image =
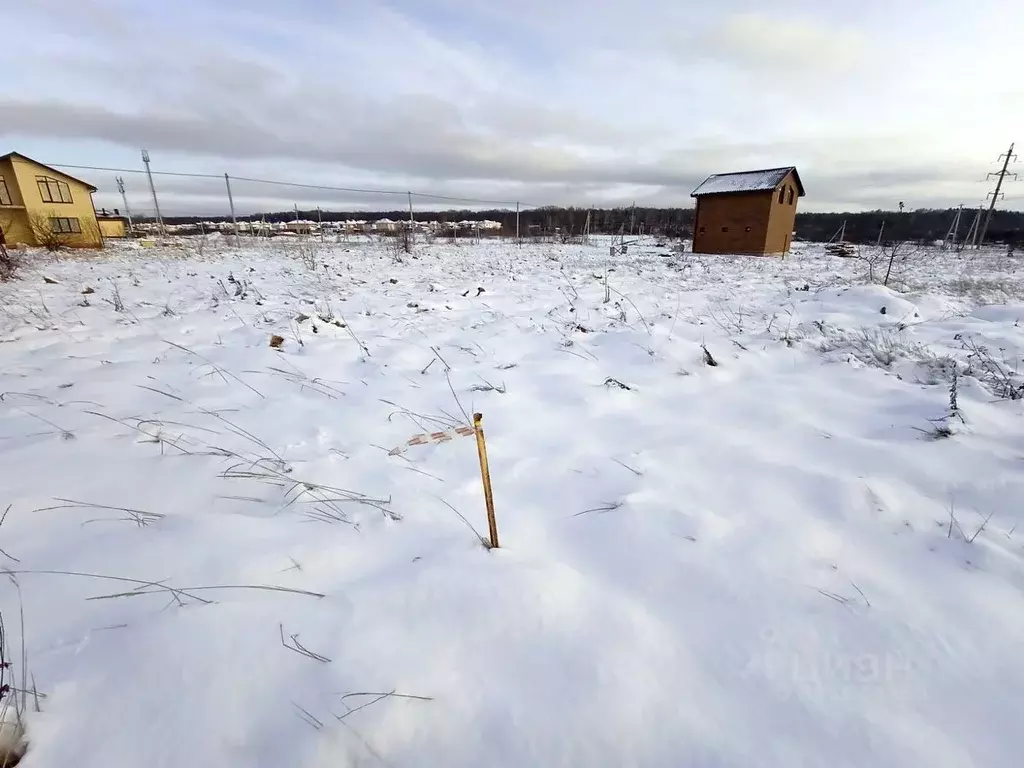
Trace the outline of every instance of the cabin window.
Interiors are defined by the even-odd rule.
[[[788,188],[788,193],[787,202],[790,206],[794,204],[794,192],[793,188]]]
[[[6,181],[3,177],[0,177],[0,205],[12,205],[12,201]]]
[[[62,218],[51,218],[50,220],[52,233],[71,234],[79,234],[82,232],[79,218]]]
[[[785,194],[785,187],[779,188],[778,201],[779,204],[784,204]]]
[[[706,230],[706,228],[702,226],[700,227],[699,228],[699,234],[705,234]]]
[[[744,231],[748,233],[752,231],[752,229],[750,226],[746,226]]]
[[[722,226],[721,229],[722,233],[727,233],[729,230],[728,226]]]
[[[52,203],[73,203],[69,185],[65,182],[45,176],[37,176],[36,179],[41,198],[43,202]]]

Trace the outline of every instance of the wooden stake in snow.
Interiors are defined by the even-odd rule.
[[[489,473],[489,468],[484,434],[482,426],[482,413],[474,413],[474,428],[476,436],[481,473],[488,519],[489,533],[491,548],[499,548],[498,534],[494,509],[491,483]]]

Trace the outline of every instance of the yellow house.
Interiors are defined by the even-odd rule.
[[[102,247],[103,241],[92,199],[96,187],[13,151],[0,157],[0,226],[4,231],[7,243],[40,246]]]
[[[100,232],[104,240],[109,239],[120,239],[128,237],[129,232],[127,218],[121,215],[116,208],[112,214],[107,212],[106,209],[102,209],[97,215],[97,220]]]

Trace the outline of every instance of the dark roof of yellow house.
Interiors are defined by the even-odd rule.
[[[17,157],[26,160],[49,170],[53,171],[84,185],[92,192],[96,192],[98,188],[87,182],[58,169],[40,162],[22,154],[17,152],[10,152],[4,155],[0,155],[0,161],[13,157]]]

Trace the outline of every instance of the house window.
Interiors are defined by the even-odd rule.
[[[50,218],[51,232],[65,234],[79,234],[82,232],[79,218],[65,218]]]
[[[794,203],[794,193],[793,188],[788,188],[788,195],[787,202],[790,206]]]
[[[0,205],[12,205],[12,201],[6,181],[3,177],[0,177]]]
[[[43,202],[52,203],[73,203],[69,185],[65,182],[45,176],[37,176],[36,179],[41,198]]]
[[[779,204],[784,204],[785,194],[785,187],[779,188],[778,201]]]
[[[729,230],[730,229],[726,226],[723,226],[722,225],[721,230],[723,233],[727,233]]]

